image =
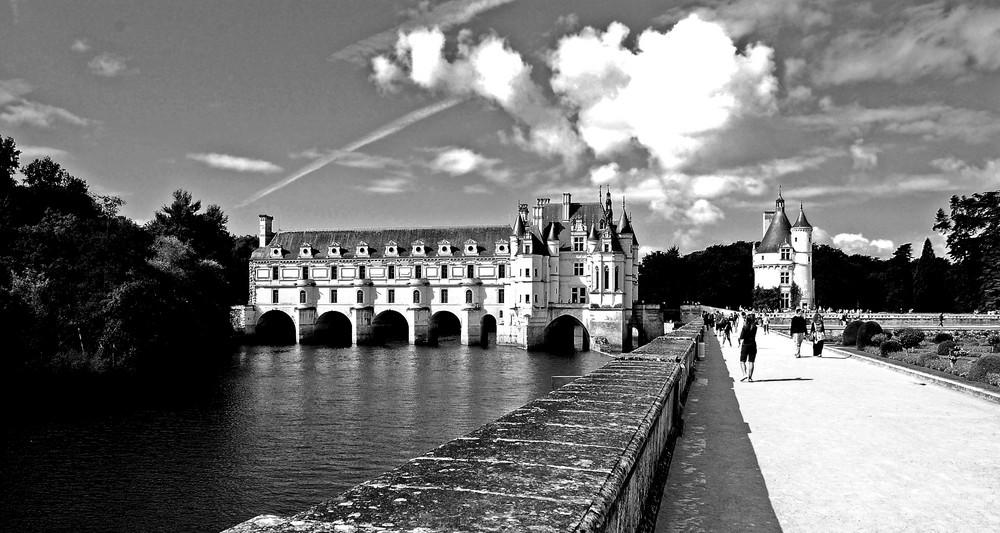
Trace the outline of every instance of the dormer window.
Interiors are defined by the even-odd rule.
[[[474,240],[470,239],[465,241],[464,245],[465,255],[469,256],[474,255],[478,255],[478,243]]]
[[[524,242],[523,249],[525,254],[531,254],[532,252],[532,248],[531,243],[528,239]]]
[[[388,257],[398,257],[399,253],[399,249],[397,243],[394,241],[390,241],[386,244],[385,251],[385,255]]]
[[[342,256],[342,249],[340,243],[335,242],[328,245],[328,257],[336,257],[338,258]]]
[[[368,243],[361,241],[356,247],[356,255],[359,257],[369,257],[370,253],[370,249]]]
[[[426,255],[426,248],[424,243],[422,240],[418,240],[411,243],[412,256],[421,256],[421,257]]]
[[[270,253],[271,257],[281,257],[282,255],[282,251],[280,247],[272,247]]]
[[[499,241],[495,243],[495,252],[498,254],[506,254],[508,250],[506,241]]]
[[[452,254],[451,243],[447,240],[438,242],[438,255],[446,256],[450,256]]]
[[[300,246],[300,257],[307,258],[311,258],[313,254],[313,249],[311,244],[305,243]]]
[[[786,247],[780,249],[780,260],[785,261],[790,260],[791,258],[791,249]]]

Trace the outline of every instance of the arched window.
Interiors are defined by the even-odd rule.
[[[615,267],[614,276],[614,291],[618,291],[620,286],[619,283],[619,267],[617,266]]]
[[[600,290],[600,268],[596,266],[595,267],[594,278],[593,283],[596,290]]]
[[[413,294],[413,303],[417,304],[420,303],[420,299],[421,299],[419,290],[414,290],[412,294]]]
[[[356,293],[356,299],[357,303],[363,303],[364,301],[364,291],[359,289]]]
[[[606,291],[610,285],[609,281],[610,273],[609,269],[606,265],[604,268],[603,287]]]
[[[465,296],[465,300],[467,304],[469,304],[473,303],[473,291],[471,290],[466,290]]]
[[[306,294],[305,290],[300,290],[299,293],[299,303],[302,304],[306,303]]]

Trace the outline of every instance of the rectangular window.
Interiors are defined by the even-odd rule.
[[[309,267],[305,266],[304,266],[302,267],[301,268],[301,279],[306,280],[310,279],[309,278]]]
[[[525,303],[530,303],[530,295],[525,294]]]
[[[365,279],[366,277],[366,266],[364,265],[360,265],[358,269],[358,278],[361,279]]]
[[[605,252],[610,252],[611,250],[611,244],[609,243],[604,243],[603,250]]]
[[[538,302],[538,298],[536,293],[534,296],[534,303],[537,303]]]
[[[395,266],[393,265],[389,265],[388,268],[388,279],[395,279]]]
[[[336,289],[331,289],[330,293],[330,297],[329,299],[331,304],[335,304],[338,303],[338,294]]]
[[[530,277],[530,269],[525,269],[524,274],[525,277]]]
[[[393,289],[388,289],[387,294],[387,299],[388,303],[395,303],[395,290]]]
[[[331,266],[331,277],[334,281],[338,279],[338,267],[336,266]]]
[[[780,283],[785,285],[789,284],[790,280],[790,273],[788,272],[781,272],[780,275]]]
[[[466,277],[470,279],[475,277],[475,270],[474,265],[467,265],[467,273]]]
[[[584,263],[580,262],[577,262],[573,264],[573,274],[578,276],[582,276],[584,273]]]
[[[419,279],[423,277],[422,272],[422,265],[415,265],[415,278]]]
[[[272,280],[278,280],[279,278],[279,267],[275,266],[273,266],[271,270],[271,276]]]
[[[447,303],[448,303],[448,289],[441,289],[440,298],[442,304]]]
[[[506,276],[506,265],[500,264],[502,265],[498,265],[498,277],[501,278],[505,278]]]
[[[573,236],[572,239],[572,247],[573,251],[584,251],[584,236]]]
[[[790,260],[790,256],[791,254],[790,250],[786,249],[782,249],[780,253],[780,259],[784,261],[785,260]]]
[[[586,287],[581,287],[578,289],[579,295],[579,303],[586,303],[587,301],[586,291]]]
[[[271,303],[276,304],[278,303],[278,290],[274,288],[271,292]]]
[[[498,303],[502,304],[504,303],[505,291],[503,288],[499,288],[501,289],[498,289],[497,298]]]
[[[448,277],[448,265],[442,265],[440,270],[441,274],[440,275],[441,279],[447,279]]]
[[[578,300],[578,290],[576,287],[572,287],[574,288],[571,288],[571,298],[570,302],[573,303],[579,303]]]
[[[534,269],[534,274],[537,279],[538,275],[538,269],[536,269],[538,268]]]

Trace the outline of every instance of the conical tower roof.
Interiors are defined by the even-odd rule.
[[[559,232],[556,223],[552,222],[554,223],[550,223],[545,233],[545,237],[546,241],[559,241],[559,235],[558,237]]]
[[[518,215],[514,226],[512,232],[512,234],[520,238],[525,235],[525,227],[522,218]]]
[[[808,221],[804,213],[804,209],[802,204],[800,204],[800,211],[797,218],[796,222],[791,226],[794,228],[807,228],[811,229],[812,225]]]
[[[600,235],[597,228],[597,224],[592,224],[591,229],[588,235],[588,240],[592,241],[596,241],[600,240]]]
[[[630,221],[624,209],[623,210],[617,226],[617,230],[619,234],[634,234]]]
[[[783,201],[780,203],[781,208],[775,211],[767,230],[764,235],[760,244],[756,249],[757,253],[773,253],[778,252],[782,245],[791,241],[791,224],[784,212]]]

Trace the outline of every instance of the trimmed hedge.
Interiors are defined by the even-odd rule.
[[[903,348],[910,349],[917,347],[926,337],[926,334],[921,330],[917,328],[903,328],[896,331],[895,336]]]
[[[881,325],[873,321],[869,321],[862,324],[858,331],[857,336],[856,347],[859,349],[863,349],[867,346],[875,345],[873,344],[872,337],[883,332]]]
[[[892,340],[886,340],[879,345],[880,354],[884,357],[889,354],[903,351],[902,350],[902,347],[898,341]]]
[[[842,345],[847,346],[856,344],[857,340],[858,331],[865,322],[859,321],[853,321],[846,325],[842,335]]]
[[[945,356],[950,355],[951,350],[956,346],[955,341],[951,340],[946,340],[937,345],[937,355],[941,356]]]
[[[969,380],[988,384],[987,375],[991,373],[1000,373],[1000,356],[990,355],[984,355],[973,363],[968,375]]]
[[[954,340],[953,334],[945,333],[941,332],[936,334],[933,338],[933,343],[938,344],[945,341],[950,341]]]

